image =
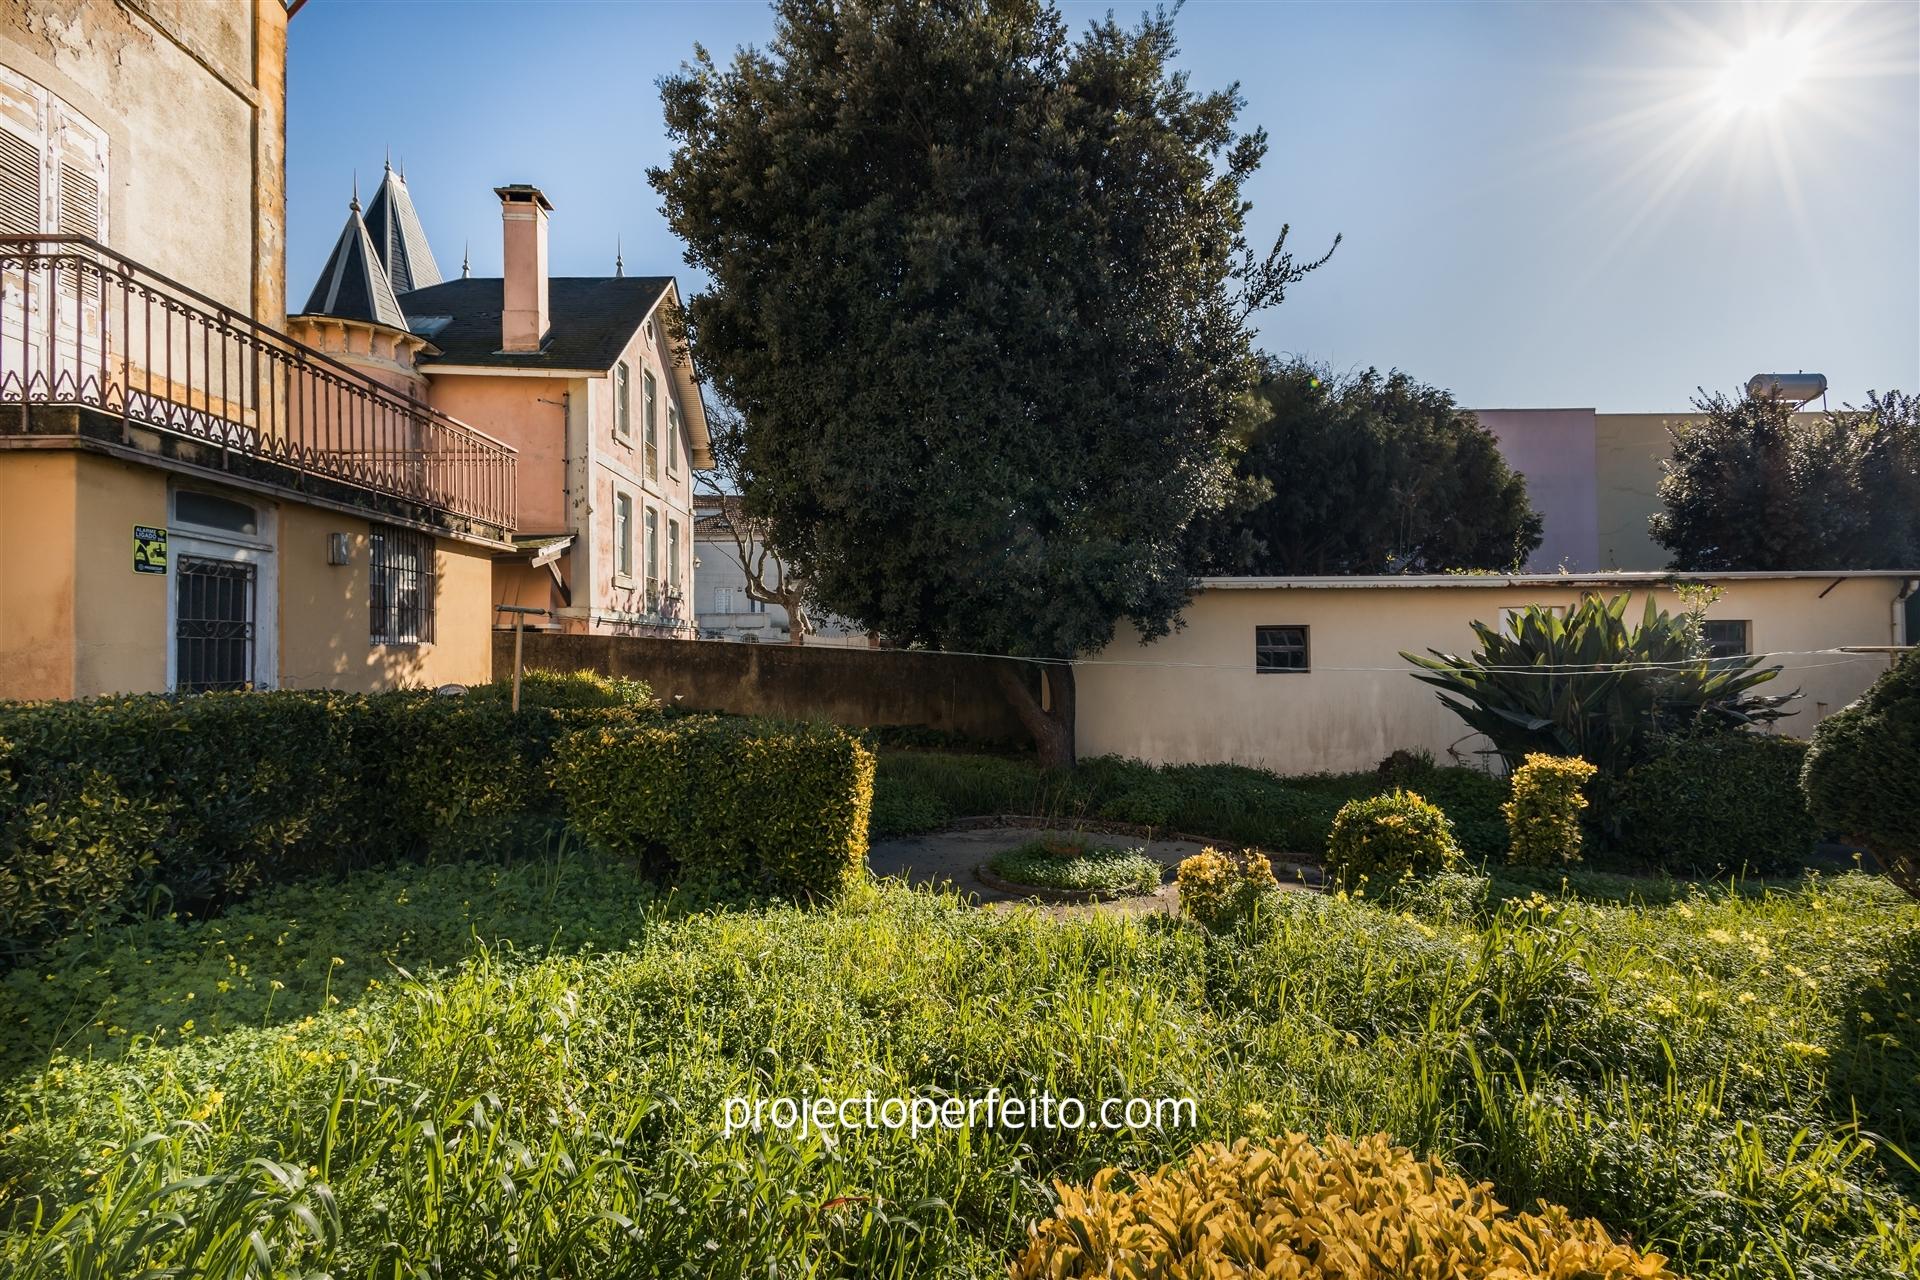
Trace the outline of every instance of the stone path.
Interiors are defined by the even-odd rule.
[[[1021,845],[1046,833],[1038,829],[1023,827],[996,827],[939,832],[876,841],[869,852],[868,865],[876,877],[900,877],[915,885],[948,886],[982,906],[995,909],[1019,904],[1021,900],[982,884],[973,874],[976,867],[998,852]],[[1143,841],[1136,837],[1087,833],[1080,837],[1110,847],[1140,848],[1166,868],[1163,883],[1156,893],[1104,902],[1066,903],[1031,903],[1048,914],[1065,917],[1098,911],[1127,914],[1174,913],[1179,905],[1172,873],[1181,860],[1202,850],[1201,843],[1175,840]],[[1306,888],[1298,883],[1289,884],[1284,872],[1276,867],[1284,888]]]

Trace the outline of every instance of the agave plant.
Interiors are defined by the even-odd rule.
[[[1738,728],[1783,717],[1783,705],[1800,694],[1762,695],[1751,692],[1779,676],[1780,666],[1761,667],[1759,657],[1710,657],[1699,640],[1697,618],[1660,611],[1649,596],[1638,628],[1626,622],[1629,593],[1608,600],[1588,594],[1562,612],[1532,605],[1511,615],[1506,634],[1479,622],[1472,623],[1480,651],[1466,658],[1429,649],[1430,656],[1401,654],[1423,670],[1414,677],[1441,689],[1440,700],[1490,741],[1511,769],[1530,752],[1582,757],[1614,777],[1641,758],[1659,735]]]

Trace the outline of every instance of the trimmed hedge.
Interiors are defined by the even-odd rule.
[[[702,888],[741,889],[799,896],[830,896],[848,887],[863,873],[875,769],[874,757],[855,736],[834,726],[688,717],[668,725],[617,725],[572,733],[554,748],[554,777],[573,827],[610,852],[639,859]]]
[[[553,741],[564,732],[609,719],[632,721],[646,704],[645,687],[579,675],[539,679],[516,717],[500,690],[484,687],[456,699],[416,691],[370,695],[289,691],[117,697],[78,701],[0,704],[0,964],[70,932],[117,919],[143,905],[197,912],[218,907],[262,885],[408,855],[448,858],[496,853],[555,825],[560,809],[544,768]]]
[[[1477,860],[1498,860],[1507,852],[1507,829],[1500,807],[1506,798],[1505,781],[1471,769],[1437,766],[1430,760],[1410,756],[1391,772],[1283,777],[1255,768],[1227,764],[1154,766],[1117,757],[1093,757],[1066,771],[1044,771],[1028,761],[975,755],[890,751],[881,753],[872,825],[875,837],[914,834],[937,828],[959,816],[1013,814],[1064,820],[1098,818],[1214,837],[1244,845],[1311,854],[1323,848],[1341,804],[1403,786],[1425,795],[1447,813],[1465,850]]]
[[[1617,849],[1631,860],[1681,875],[1707,875],[1743,871],[1769,875],[1802,865],[1819,837],[1799,782],[1808,747],[1803,739],[1741,731],[1670,740],[1651,758],[1631,769],[1617,787],[1606,819],[1617,834]]]

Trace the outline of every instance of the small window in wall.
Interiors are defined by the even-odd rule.
[[[1751,622],[1747,620],[1709,620],[1704,622],[1702,636],[1711,658],[1724,658],[1751,654]]]
[[[679,419],[676,409],[669,405],[666,415],[666,424],[667,428],[665,444],[667,472],[671,476],[678,475],[679,443]]]
[[[370,534],[371,564],[369,582],[370,643],[408,645],[431,643],[434,638],[434,606],[436,589],[433,538],[423,533],[391,526],[373,525]]]
[[[630,579],[633,572],[634,544],[633,499],[629,494],[619,493],[615,495],[614,510],[614,538],[616,550],[616,574],[622,578]]]
[[[174,517],[177,524],[188,525],[246,537],[259,537],[259,518],[256,509],[249,504],[221,496],[182,489],[174,493]]]
[[[657,397],[655,378],[650,371],[643,370],[643,403],[646,465],[648,477],[657,478],[659,473],[658,452]]]
[[[631,438],[630,372],[626,362],[618,362],[614,370],[615,418],[614,426],[616,435],[623,438]]]
[[[1280,672],[1305,672],[1309,670],[1309,632],[1306,626],[1256,626],[1256,671],[1261,673]]]
[[[678,520],[668,520],[668,565],[669,587],[672,594],[679,595],[682,588],[680,546],[681,526]]]

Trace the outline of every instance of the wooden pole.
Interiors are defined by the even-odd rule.
[[[514,667],[511,700],[511,711],[517,713],[520,707],[520,701],[522,666],[522,654],[524,630],[524,615],[515,615],[515,626]]]
[[[553,616],[550,609],[519,606],[498,605],[497,610],[509,613],[514,619],[514,633],[515,637],[511,702],[511,710],[516,713],[520,708],[522,677],[524,623],[527,615]]]

